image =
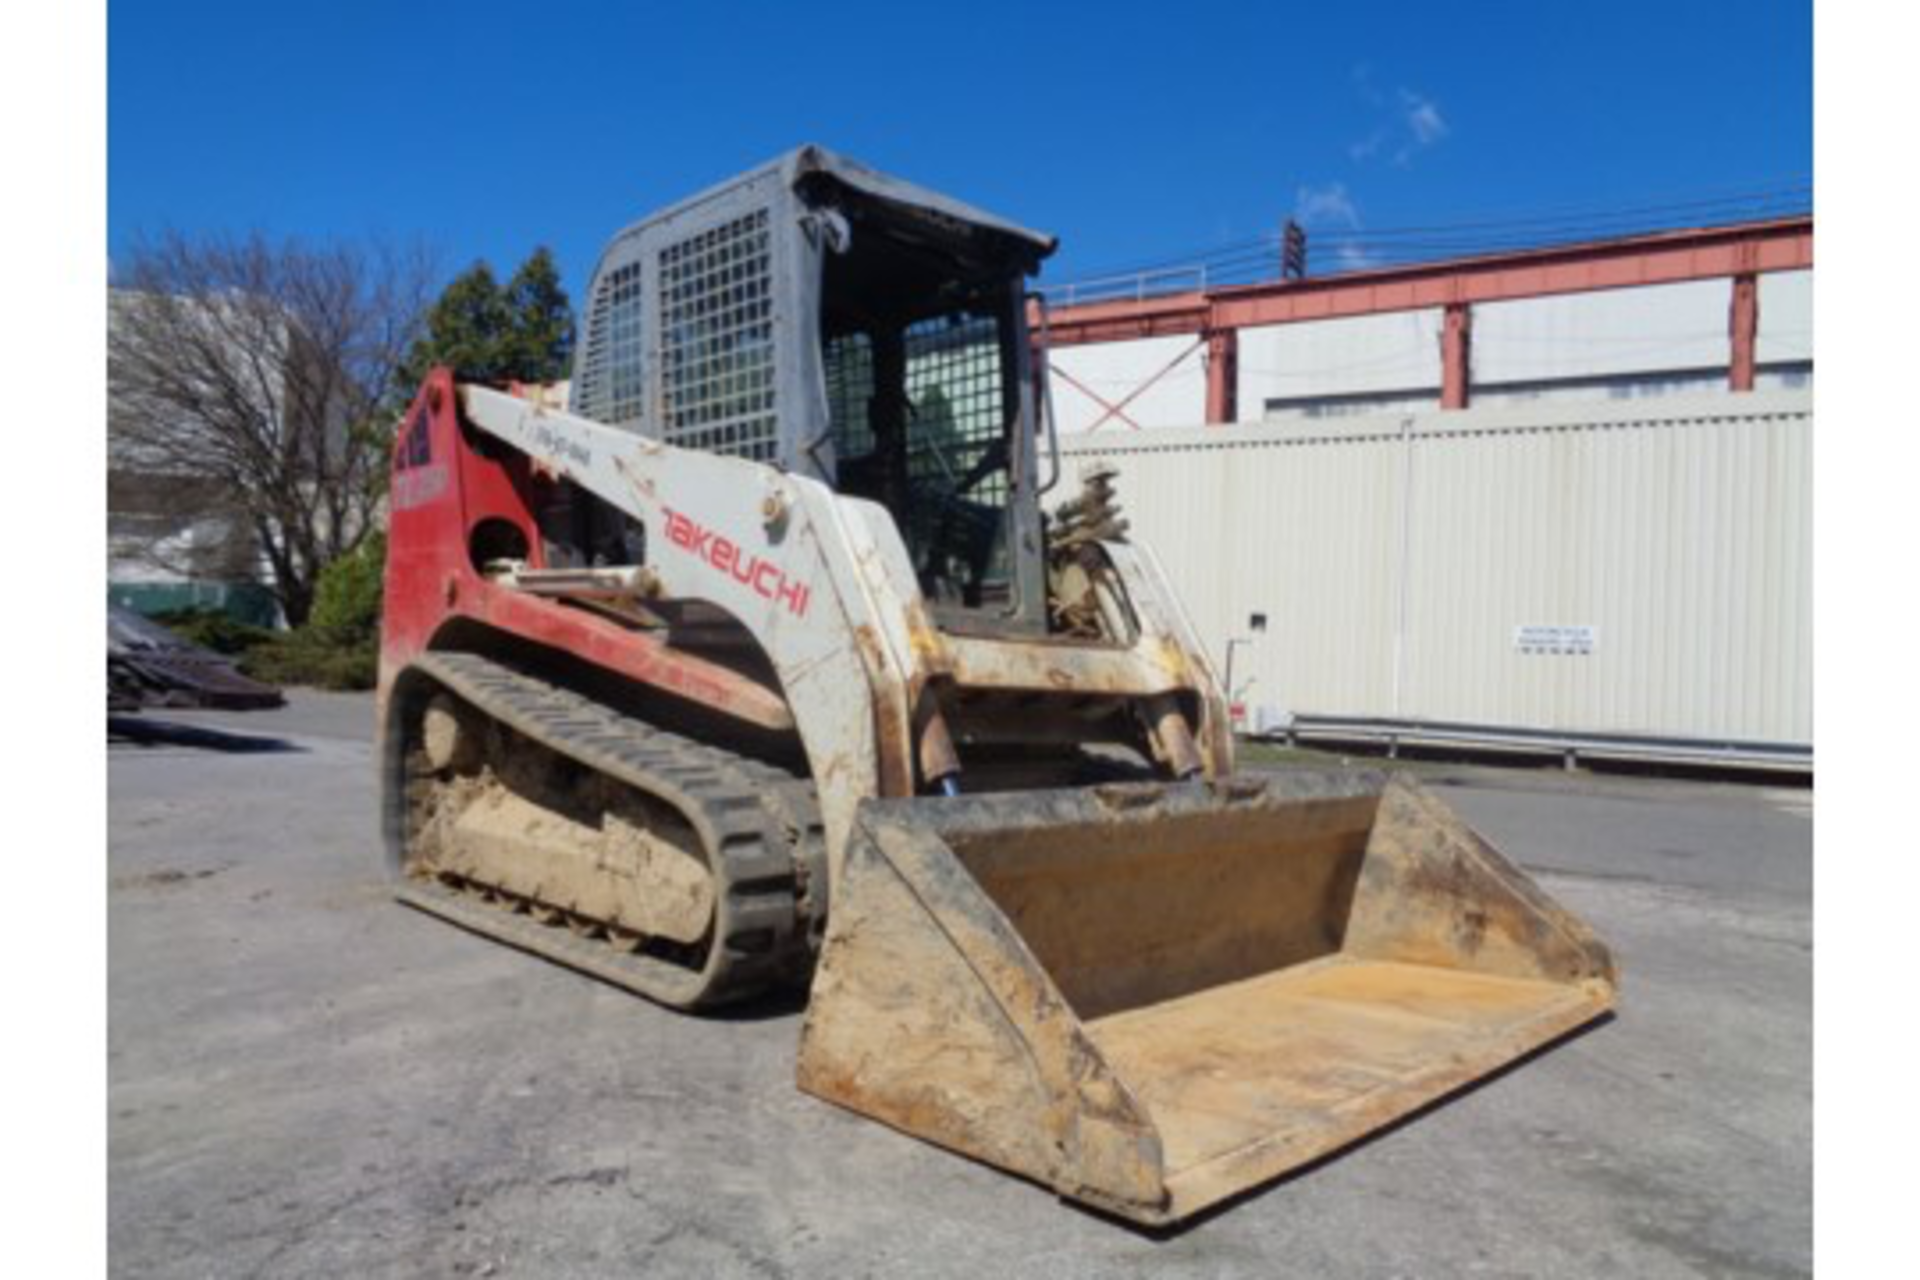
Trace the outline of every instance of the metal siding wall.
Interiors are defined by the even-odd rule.
[[[1127,418],[1143,427],[1179,426],[1204,420],[1206,387],[1204,355],[1190,335],[1057,348],[1049,352],[1053,404],[1061,434],[1075,434],[1096,426],[1100,432],[1130,432],[1129,424],[1116,417],[1101,418],[1107,410],[1060,374],[1068,375],[1111,404],[1118,404],[1139,390],[1139,395],[1121,409]],[[1168,370],[1143,391],[1139,389],[1163,369]]]
[[[1217,663],[1254,610],[1268,613],[1269,631],[1236,656],[1236,680],[1248,701],[1297,713],[1437,720],[1574,732],[1609,732],[1811,745],[1811,396],[1798,391],[1355,419],[1310,431],[1260,426],[1079,439],[1063,444],[1070,460],[1108,459],[1120,468],[1119,493],[1137,536],[1155,546],[1186,600]],[[1513,631],[1526,624],[1594,626],[1598,643],[1590,656],[1520,654]],[[1395,624],[1404,628],[1396,702]]]
[[[1119,495],[1136,536],[1155,547],[1222,671],[1228,637],[1247,637],[1249,615],[1264,611],[1269,629],[1236,654],[1234,683],[1252,700],[1302,710],[1377,706],[1390,697],[1393,592],[1399,551],[1395,524],[1400,478],[1399,424],[1371,419],[1363,426],[1340,425],[1285,437],[1269,429],[1158,432],[1150,437],[1084,437],[1062,445],[1073,461],[1109,460],[1120,468]]]
[[[1726,367],[1729,357],[1728,327],[1731,286],[1725,279],[1629,288],[1476,305],[1473,310],[1473,370],[1475,382],[1490,384],[1581,377],[1648,374],[1674,369]]]
[[[1443,313],[1438,307],[1377,315],[1249,328],[1239,331],[1238,392],[1242,420],[1258,418],[1267,399],[1426,390],[1437,400],[1441,380],[1440,337]]]
[[[1586,383],[1562,386],[1532,384],[1521,387],[1476,385],[1472,390],[1472,403],[1479,408],[1585,403],[1604,400],[1648,399],[1667,396],[1697,396],[1726,390],[1729,375],[1723,370],[1715,370],[1703,375],[1685,374],[1662,371],[1639,375],[1626,375],[1627,381],[1609,386]]]
[[[1756,358],[1762,363],[1812,360],[1814,315],[1812,270],[1763,274],[1759,279],[1759,319]]]

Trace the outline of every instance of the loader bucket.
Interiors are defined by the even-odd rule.
[[[1406,777],[1351,771],[934,800],[869,801],[858,810],[800,1045],[799,1080],[805,1090],[1138,1223],[1168,1224],[1341,1148],[1603,1015],[1615,1002],[1615,971],[1607,948],[1426,790]]]

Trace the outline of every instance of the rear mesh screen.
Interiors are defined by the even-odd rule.
[[[668,246],[659,254],[661,410],[663,439],[676,445],[771,462],[777,459],[770,233],[767,210],[759,210]]]
[[[830,338],[824,347],[824,369],[830,417],[836,450],[844,458],[872,453],[875,443],[869,416],[869,405],[874,393],[874,378],[872,344],[867,334],[855,332]]]
[[[573,398],[580,414],[604,423],[620,425],[636,422],[642,415],[644,349],[642,339],[643,296],[641,263],[631,262],[606,273],[597,283],[592,302],[581,376]]]
[[[1004,441],[1007,422],[998,320],[994,315],[958,311],[915,323],[906,329],[906,391],[912,407],[908,469],[911,478],[943,493],[959,488],[972,502],[1004,507],[1006,496]]]
[[[895,331],[904,399],[902,439],[890,447],[877,436],[873,414],[880,373],[874,336],[858,330],[830,336],[823,345],[823,372],[842,488],[889,505],[923,580],[957,583],[970,597],[1008,581],[1010,571],[1004,532],[1010,461],[1009,424],[1013,393],[1000,316],[984,308],[960,307],[912,322]],[[894,466],[903,471],[904,491],[888,476]]]

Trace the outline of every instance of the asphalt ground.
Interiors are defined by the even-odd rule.
[[[1058,1201],[1045,1191],[806,1098],[792,1086],[799,1008],[774,1002],[718,1019],[681,1016],[392,904],[378,869],[369,698],[296,693],[287,709],[246,714],[150,713],[205,731],[197,745],[109,745],[109,1241],[112,1272],[127,1276],[988,1276],[1788,1276],[1812,1269],[1812,792],[1793,788],[1426,765],[1423,778],[1613,946],[1624,975],[1620,1016],[1362,1145],[1171,1235],[1147,1235]]]

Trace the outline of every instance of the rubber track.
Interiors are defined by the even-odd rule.
[[[624,953],[603,940],[579,937],[564,925],[547,925],[434,881],[405,879],[396,893],[403,902],[679,1008],[722,1004],[805,974],[810,957],[797,897],[823,842],[811,782],[716,747],[660,730],[579,694],[474,654],[438,652],[420,656],[414,667],[475,709],[551,751],[653,796],[683,813],[702,835],[715,877],[716,926],[699,970],[647,952]]]

